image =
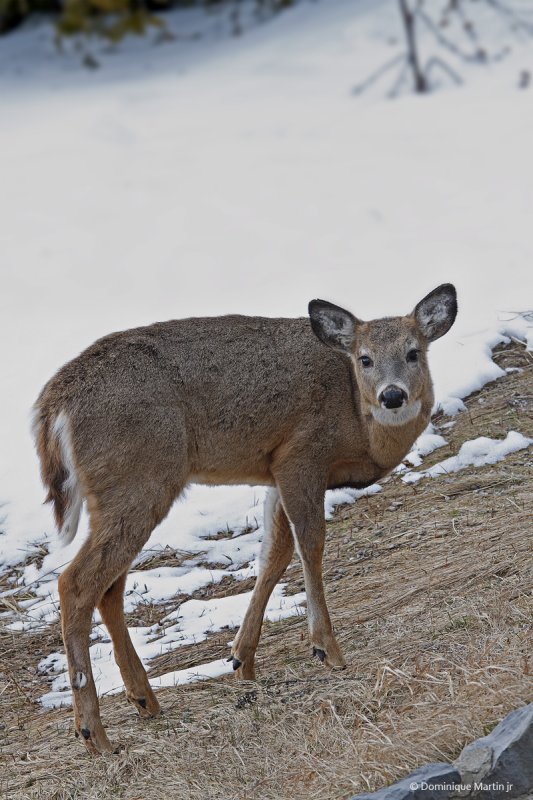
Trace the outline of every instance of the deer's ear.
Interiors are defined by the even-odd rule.
[[[455,320],[457,312],[457,297],[455,287],[451,284],[442,284],[431,292],[419,302],[412,313],[423,336],[430,342],[434,341],[444,335],[451,327]]]
[[[316,299],[309,302],[309,313],[312,330],[319,339],[327,345],[343,352],[352,352],[358,320],[349,311],[323,300]]]

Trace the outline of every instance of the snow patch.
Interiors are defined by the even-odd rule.
[[[407,464],[415,467],[421,465],[423,458],[430,454],[435,450],[448,444],[444,437],[436,433],[434,425],[430,423],[422,434],[417,439],[413,448],[406,456],[403,463],[398,466],[395,470],[396,474],[406,472],[409,468]]]
[[[146,668],[154,657],[173,650],[178,647],[203,641],[212,633],[225,629],[237,628],[242,623],[252,592],[208,600],[190,600],[185,602],[163,619],[161,624],[148,627],[130,627],[129,631],[134,647]],[[106,631],[103,627],[99,632],[103,639],[90,646],[90,657],[98,695],[115,693],[124,689],[119,669],[114,660],[113,648]],[[41,674],[57,675],[52,682],[51,691],[40,698],[40,702],[48,708],[73,704],[67,665],[66,654],[53,653],[41,660],[37,668]],[[287,617],[305,613],[305,592],[285,597],[283,584],[278,584],[270,597],[264,619],[278,621]],[[171,673],[180,682],[189,682],[186,676],[211,677],[231,671],[224,668],[221,672],[221,662],[217,660],[218,667],[209,666],[205,672],[203,666]],[[165,676],[163,683],[159,678],[149,682],[154,686],[174,685],[174,678]]]
[[[374,484],[362,490],[346,488],[342,488],[330,490],[326,493],[324,506],[326,519],[331,519],[335,508],[337,505],[351,504],[361,497],[370,496],[382,491],[382,487],[378,484]]]
[[[425,477],[434,477],[458,471],[470,466],[478,467],[496,463],[502,460],[509,454],[526,448],[533,444],[532,440],[515,431],[510,431],[503,440],[493,439],[483,436],[463,443],[457,455],[448,458],[423,471],[417,472],[409,472],[401,478],[405,483],[414,483]]]

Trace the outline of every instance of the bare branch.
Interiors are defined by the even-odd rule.
[[[408,73],[410,65],[406,57],[404,64],[399,71],[399,72],[396,80],[392,87],[389,91],[387,95],[389,98],[393,99],[397,97],[404,83]]]
[[[533,38],[533,1],[527,10],[523,2],[519,12],[506,0],[444,0],[438,12],[422,0],[397,0],[406,44],[405,52],[387,62],[352,90],[355,95],[360,94],[391,70],[398,67],[394,82],[386,96],[395,98],[404,87],[407,75],[411,73],[414,92],[423,93],[431,90],[431,74],[438,70],[444,73],[457,85],[463,82],[459,73],[446,61],[435,55],[422,65],[419,48],[421,25],[435,43],[446,50],[455,58],[468,63],[483,64],[501,61],[511,52],[510,46],[501,46],[497,51],[492,39],[486,46],[480,31],[480,23],[484,16],[478,10],[483,4],[496,14],[504,17],[511,32],[520,31]],[[520,78],[519,87],[524,88],[530,84],[530,72],[524,72]]]
[[[400,11],[406,35],[407,45],[408,49],[407,54],[407,58],[410,65],[413,76],[415,91],[419,93],[425,93],[428,88],[426,79],[419,62],[415,31],[416,21],[415,12],[409,6],[407,0],[399,0]]]
[[[420,8],[417,11],[417,15],[431,32],[439,44],[451,52],[456,56],[467,62],[473,62],[480,63],[487,60],[487,54],[482,48],[478,48],[475,52],[471,53],[465,52],[447,37],[442,32],[430,17]]]
[[[406,60],[406,54],[401,54],[388,61],[381,67],[373,73],[366,79],[362,82],[353,87],[352,92],[355,95],[359,95],[377,81],[393,67],[398,64]]]
[[[425,72],[428,82],[431,71],[438,67],[450,77],[452,81],[460,86],[463,82],[462,78],[443,60],[437,57],[431,57],[428,61],[425,67]]]
[[[454,11],[459,17],[462,23],[462,27],[468,37],[474,46],[479,46],[479,41],[476,30],[474,26],[470,20],[466,17],[463,6],[460,2],[455,5]]]
[[[529,36],[533,36],[533,24],[517,13],[506,3],[501,0],[483,0],[486,4],[494,9],[498,13],[508,19],[516,28],[526,32]]]

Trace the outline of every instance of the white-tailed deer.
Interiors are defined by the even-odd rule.
[[[316,299],[309,304],[310,318],[282,319],[235,316],[169,321],[105,336],[63,367],[45,386],[36,403],[34,425],[42,476],[61,536],[68,542],[75,536],[82,504],[85,500],[90,520],[90,535],[59,581],[62,628],[74,701],[76,731],[91,753],[114,750],[102,726],[89,657],[89,639],[93,610],[97,606],[111,637],[128,698],[143,718],[156,715],[161,710],[130,639],[123,615],[123,593],[128,567],[188,483],[269,485],[259,573],[247,613],[232,647],[233,666],[243,678],[254,678],[254,659],[267,600],[291,560],[295,544],[302,562],[307,596],[310,641],[315,655],[329,667],[344,667],[344,659],[334,635],[324,595],[322,564],[325,534],[324,492],[333,487],[366,487],[388,474],[402,459],[428,423],[434,398],[426,355],[428,344],[449,331],[457,312],[455,287],[445,283],[426,296],[409,315],[364,322],[335,305]]]

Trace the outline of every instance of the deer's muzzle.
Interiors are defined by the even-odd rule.
[[[400,387],[393,385],[389,385],[380,393],[379,400],[384,408],[391,409],[400,408],[408,399],[405,391]]]

